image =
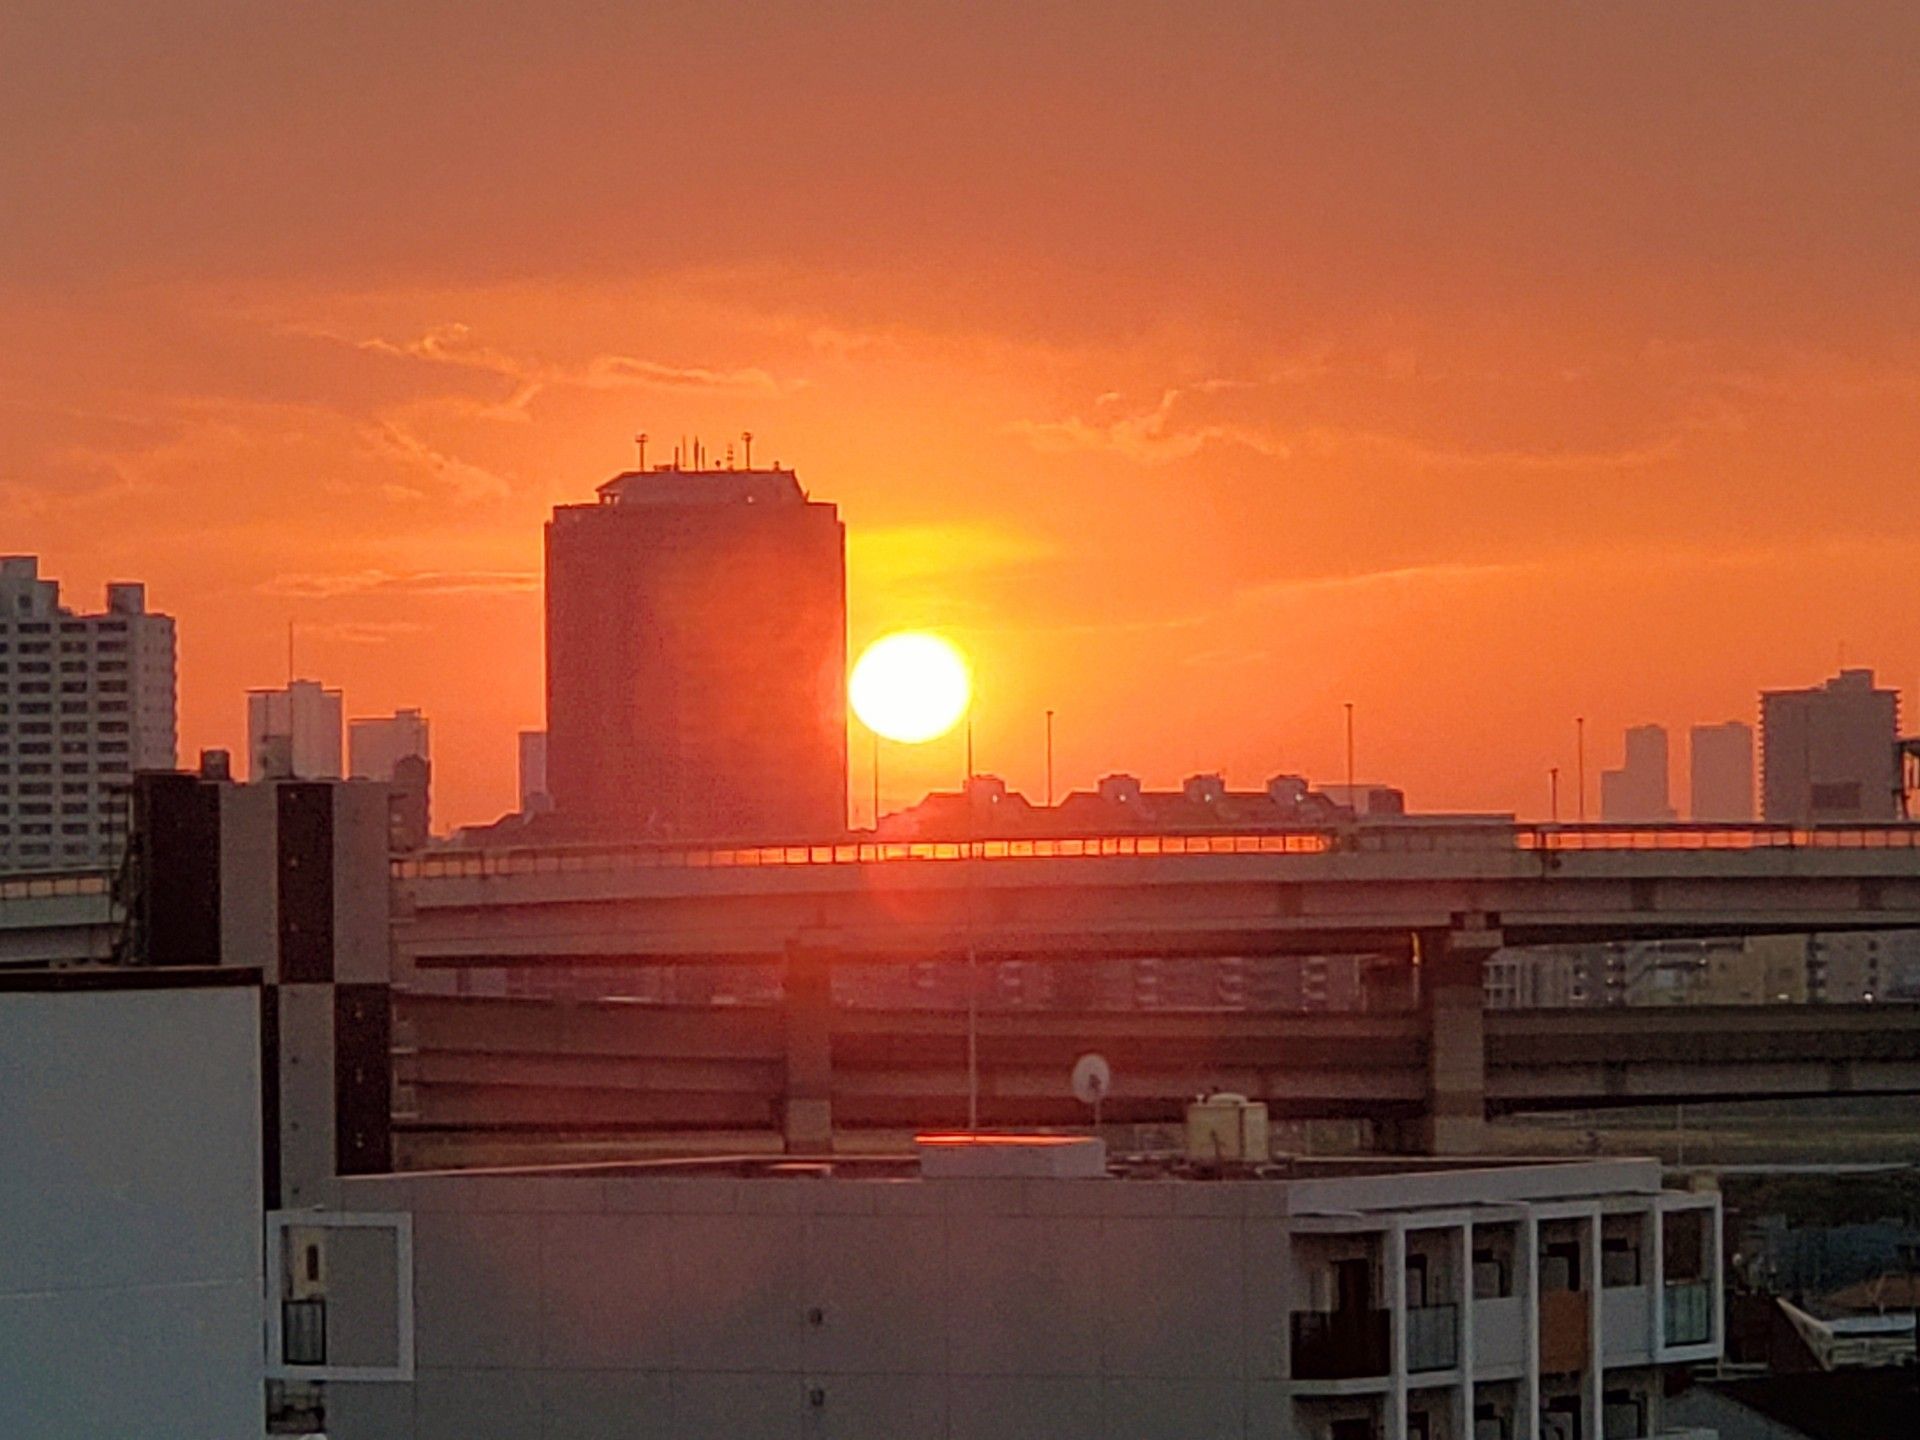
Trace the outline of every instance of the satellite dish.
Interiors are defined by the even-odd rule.
[[[1103,1099],[1110,1093],[1112,1085],[1111,1067],[1104,1056],[1095,1051],[1081,1056],[1074,1064],[1071,1074],[1071,1086],[1074,1096],[1093,1109],[1095,1126],[1099,1126]]]

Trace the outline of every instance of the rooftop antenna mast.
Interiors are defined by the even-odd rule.
[[[646,432],[639,432],[634,437],[638,450],[638,469],[643,472],[646,467],[646,447],[649,437]]]
[[[754,435],[749,431],[743,431],[741,437],[744,450],[744,469],[752,470],[751,457],[751,447]]]

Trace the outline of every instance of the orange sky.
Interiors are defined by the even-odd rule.
[[[1282,768],[1339,780],[1343,701],[1357,705],[1361,771],[1405,786],[1416,806],[1545,809],[1547,767],[1573,768],[1573,715],[1588,716],[1590,785],[1629,723],[1752,718],[1758,687],[1817,681],[1844,655],[1905,689],[1920,685],[1920,288],[1920,14],[1909,4],[985,5],[207,4],[26,3],[0,13],[0,549],[39,552],[72,601],[95,606],[107,578],[141,578],[181,622],[183,747],[243,742],[242,689],[284,679],[286,621],[299,625],[301,668],[346,688],[350,714],[418,704],[433,717],[440,820],[485,820],[513,803],[513,732],[541,722],[540,521],[631,461],[631,434],[757,435],[755,457],[789,464],[849,522],[854,645],[895,626],[945,628],[977,657],[980,765],[1038,790],[1043,709],[1057,709],[1061,788],[1125,768],[1159,784],[1207,768],[1249,785]],[[959,770],[957,747],[888,752],[885,790],[899,800]]]

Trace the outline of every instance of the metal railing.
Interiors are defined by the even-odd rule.
[[[1459,1363],[1458,1312],[1456,1305],[1447,1304],[1410,1308],[1407,1312],[1407,1367],[1411,1373],[1452,1369]]]
[[[286,1365],[323,1366],[327,1363],[326,1301],[321,1297],[282,1300],[281,1363]]]
[[[1709,1342],[1713,1335],[1712,1319],[1713,1297],[1711,1284],[1706,1281],[1686,1281],[1666,1284],[1663,1309],[1665,1343],[1670,1346],[1702,1344]]]
[[[1391,1317],[1389,1311],[1381,1310],[1298,1311],[1291,1314],[1291,1375],[1296,1380],[1340,1380],[1384,1377],[1391,1372]]]
[[[1773,825],[1531,826],[1481,822],[1427,825],[1409,822],[1281,832],[1119,835],[953,840],[880,840],[778,845],[686,846],[655,842],[437,851],[403,857],[392,862],[396,879],[424,879],[605,872],[641,869],[716,869],[1042,859],[1244,855],[1577,853],[1920,850],[1920,824],[1808,827]]]

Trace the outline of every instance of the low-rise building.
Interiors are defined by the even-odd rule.
[[[322,1377],[326,1432],[337,1440],[432,1440],[479,1435],[881,1436],[1155,1440],[1202,1436],[1457,1440],[1663,1435],[1663,1369],[1714,1359],[1721,1346],[1719,1197],[1664,1189],[1654,1162],[1291,1162],[1240,1178],[1202,1178],[1154,1166],[1086,1167],[1075,1154],[1098,1141],[1030,1136],[995,1145],[953,1177],[909,1160],[738,1162],[352,1178],[337,1183],[332,1208],[282,1217],[268,1270],[282,1298],[309,1272],[298,1323],[280,1332],[282,1378]],[[299,1354],[356,1357],[357,1376],[298,1363]]]

